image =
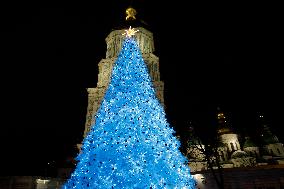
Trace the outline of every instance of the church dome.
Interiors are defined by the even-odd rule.
[[[219,135],[228,134],[232,134],[234,133],[229,123],[228,122],[227,117],[225,115],[222,111],[221,112],[219,106],[217,109],[218,111],[217,116],[218,126],[217,131]]]
[[[278,138],[274,135],[269,135],[271,136],[263,136],[262,139],[265,145],[266,144],[272,144],[279,143],[279,142]]]
[[[233,159],[240,158],[242,158],[248,157],[248,154],[245,152],[240,150],[236,151],[231,155],[232,160]]]
[[[250,137],[246,137],[246,141],[245,141],[243,146],[244,148],[251,147],[257,147],[257,145],[252,141]]]
[[[148,23],[147,23],[142,19],[138,16],[135,16],[138,14],[136,10],[132,7],[128,7],[125,12],[125,16],[123,19],[122,17],[117,20],[117,23],[114,24],[113,29],[116,30],[126,29],[130,27],[130,26],[134,28],[141,27],[142,27],[148,30],[152,30],[151,29]]]
[[[276,136],[273,134],[272,133],[270,130],[270,129],[266,124],[265,126],[264,124],[262,133],[261,138],[263,143],[267,145],[268,144],[272,144],[279,143],[279,141],[277,137],[278,136]]]

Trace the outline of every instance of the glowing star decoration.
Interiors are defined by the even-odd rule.
[[[126,32],[121,35],[126,35],[126,37],[130,38],[135,35],[135,33],[139,31],[140,30],[136,30],[133,28],[131,28],[131,25],[128,30],[126,30],[124,31]]]

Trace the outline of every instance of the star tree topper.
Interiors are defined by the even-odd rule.
[[[131,28],[131,25],[128,30],[125,30],[125,33],[121,34],[123,35],[127,35],[125,36],[130,38],[135,35],[135,33],[139,31],[140,30],[136,30],[133,28]]]

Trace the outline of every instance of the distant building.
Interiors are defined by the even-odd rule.
[[[274,134],[273,135],[268,126],[263,121],[260,130],[260,144],[257,145],[250,137],[246,136],[243,144],[240,144],[238,135],[233,130],[226,118],[225,114],[220,110],[217,115],[218,125],[217,131],[218,139],[218,145],[217,149],[219,154],[217,158],[223,170],[224,182],[225,188],[254,188],[261,189],[284,188],[284,149],[283,145]],[[207,162],[204,157],[204,145],[199,143],[200,144],[189,145],[187,149],[187,156],[189,160],[189,165],[198,182],[198,188],[203,189],[208,188],[212,189],[217,188],[216,184],[208,166]],[[259,115],[262,120],[264,115]],[[217,166],[213,169],[218,169]]]
[[[45,178],[37,176],[8,176],[4,177],[0,177],[0,189],[61,189],[62,184],[64,183],[65,179],[57,178],[49,178],[45,177]]]
[[[243,167],[227,168],[223,169],[224,179],[224,188],[227,189],[284,189],[284,165],[259,165],[252,167]],[[204,170],[202,171],[196,171],[193,175],[197,182],[196,189],[218,189],[216,184],[215,179],[212,175],[212,172],[209,170]]]

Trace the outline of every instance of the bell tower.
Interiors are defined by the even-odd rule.
[[[141,26],[140,27],[136,17],[137,12],[134,8],[130,7],[126,10],[125,25],[119,29],[111,31],[105,39],[107,47],[106,53],[106,57],[102,59],[98,64],[99,70],[98,79],[96,88],[87,88],[88,96],[88,103],[84,134],[84,138],[89,131],[92,125],[95,121],[95,116],[108,86],[112,72],[113,65],[117,58],[121,50],[124,36],[122,35],[129,26],[137,25],[136,30],[140,31],[136,33],[135,38],[137,42],[142,53],[143,59],[146,64],[154,86],[156,91],[156,94],[162,105],[164,106],[164,82],[160,80],[159,63],[159,58],[154,54],[154,46],[153,33]]]

